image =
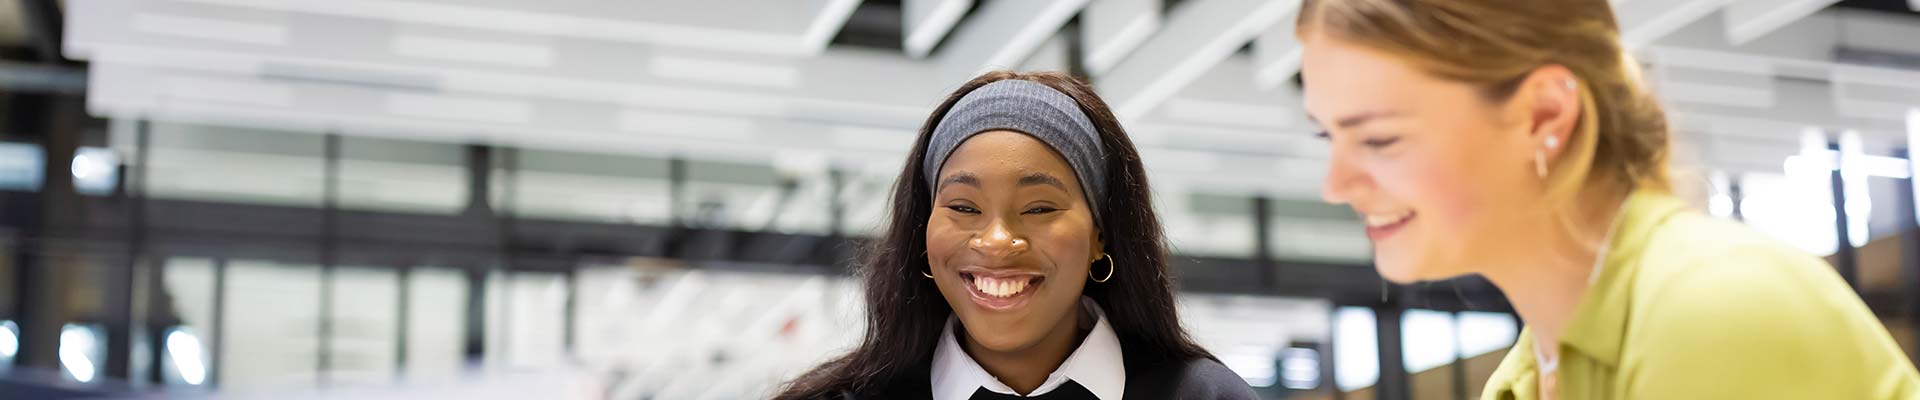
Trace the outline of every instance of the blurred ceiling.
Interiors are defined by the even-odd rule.
[[[1312,138],[1291,79],[1298,69],[1298,49],[1290,34],[1298,1],[1234,0],[896,0],[530,1],[498,0],[85,0],[67,7],[65,56],[89,62],[88,109],[101,116],[457,142],[478,141],[526,147],[795,164],[827,164],[877,177],[891,177],[928,110],[950,89],[985,68],[1076,69],[1088,75],[1128,125],[1161,189],[1315,199],[1325,147]],[[1920,41],[1920,20],[1905,1],[1761,0],[1615,0],[1625,39],[1649,70],[1649,79],[1669,105],[1685,165],[1709,170],[1779,172],[1782,158],[1798,151],[1799,134],[1808,127],[1859,131],[1873,154],[1904,146],[1904,111],[1920,103]]]

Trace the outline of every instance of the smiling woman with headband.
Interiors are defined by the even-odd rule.
[[[936,109],[921,133],[895,186],[886,233],[868,249],[859,268],[869,315],[865,333],[857,348],[793,380],[776,399],[920,399],[947,400],[1022,398],[1075,399],[1255,399],[1249,386],[1188,338],[1177,318],[1166,247],[1137,152],[1105,104],[1082,82],[1061,74],[992,72],[967,82]]]

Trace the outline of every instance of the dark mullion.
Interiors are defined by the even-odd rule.
[[[316,371],[316,383],[323,388],[330,384],[333,365],[333,302],[335,287],[338,238],[338,209],[339,173],[341,137],[337,134],[327,134],[325,138],[325,168],[323,176],[323,204],[320,264],[319,316],[316,327],[317,346]]]

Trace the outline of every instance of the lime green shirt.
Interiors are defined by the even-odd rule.
[[[1826,263],[1740,224],[1691,212],[1679,199],[1641,190],[1628,198],[1597,277],[1582,298],[1560,342],[1559,399],[1920,399],[1920,374],[1864,303]],[[1540,390],[1531,329],[1523,331],[1487,384],[1482,399],[1537,399]]]

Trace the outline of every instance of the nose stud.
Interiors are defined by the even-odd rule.
[[[1028,242],[1024,239],[1018,238],[1010,238],[1010,245],[1014,247],[1024,247]],[[983,247],[987,245],[986,238],[978,237],[972,238],[971,244],[977,247]]]

